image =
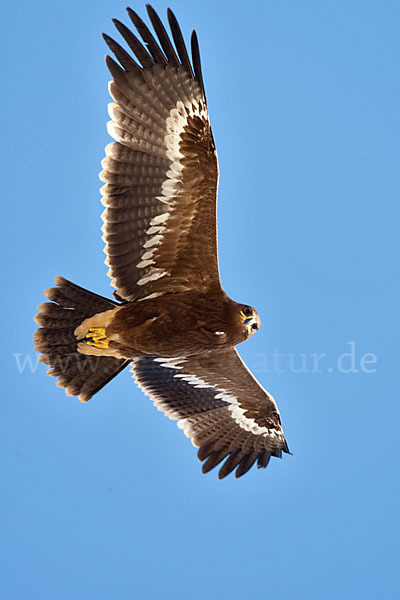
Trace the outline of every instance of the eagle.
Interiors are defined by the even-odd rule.
[[[112,78],[108,88],[114,101],[109,106],[108,132],[115,141],[106,146],[102,167],[103,237],[115,299],[104,298],[58,276],[53,287],[45,291],[48,301],[40,305],[35,319],[40,327],[33,336],[41,361],[49,366],[48,373],[58,378],[58,386],[64,387],[67,394],[86,402],[130,364],[137,385],[153,400],[156,407],[177,424],[197,449],[204,474],[223,462],[217,477],[223,478],[234,470],[236,477],[242,476],[256,463],[259,468],[266,468],[271,456],[280,457],[289,451],[275,399],[259,384],[239,356],[235,347],[254,334],[260,327],[260,317],[252,306],[232,301],[221,287],[217,251],[216,206],[219,171],[216,150],[208,113],[196,33],[191,34],[191,60],[178,23],[172,11],[167,9],[171,38],[154,8],[148,5],[147,10],[154,34],[133,9],[126,9],[137,34],[117,19],[113,21],[130,52],[107,35],[102,35],[118,62],[106,55],[106,62]]]

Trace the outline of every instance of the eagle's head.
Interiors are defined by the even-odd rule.
[[[261,323],[260,318],[257,312],[253,307],[246,305],[241,305],[239,313],[240,315],[241,323],[245,330],[246,338],[250,337],[253,334],[259,329]]]

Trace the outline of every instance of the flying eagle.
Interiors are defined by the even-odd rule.
[[[173,11],[167,9],[172,41],[154,8],[147,6],[155,36],[135,12],[128,8],[128,14],[142,41],[119,20],[113,21],[134,57],[106,34],[104,39],[120,64],[107,55],[106,62],[111,74],[110,93],[114,101],[109,107],[108,131],[115,141],[106,147],[100,177],[104,184],[102,191],[105,249],[115,300],[106,299],[57,276],[56,287],[46,290],[47,302],[39,306],[35,344],[50,375],[58,377],[58,385],[85,403],[129,364],[139,386],[169,418],[175,420],[198,451],[204,474],[223,461],[218,475],[221,479],[235,469],[237,478],[246,473],[257,460],[257,467],[266,467],[271,456],[279,457],[289,450],[282,430],[279,412],[273,397],[257,382],[237,353],[235,346],[249,338],[260,326],[259,316],[252,306],[232,301],[221,288],[217,257],[216,204],[218,180],[217,156],[207,108],[196,32],[191,33],[191,61]]]

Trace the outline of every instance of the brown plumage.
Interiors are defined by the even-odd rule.
[[[158,15],[148,6],[148,12],[156,37],[134,11],[128,8],[128,14],[143,41],[119,21],[113,21],[136,60],[109,36],[103,36],[120,64],[107,56],[106,61],[113,78],[109,90],[115,102],[110,107],[109,133],[116,141],[107,146],[101,178],[106,184],[102,189],[105,250],[116,301],[100,297],[60,277],[56,277],[56,287],[45,291],[50,302],[42,304],[36,319],[40,326],[35,335],[35,343],[43,361],[68,394],[87,401],[129,364],[140,387],[167,416],[178,421],[178,425],[199,449],[198,455],[205,473],[225,459],[218,476],[224,477],[236,468],[236,477],[245,474],[257,460],[258,467],[266,467],[270,458],[289,451],[284,436],[277,407],[272,397],[258,384],[238,355],[234,347],[258,330],[261,321],[253,307],[231,301],[221,288],[218,268],[216,226],[216,202],[218,179],[218,164],[206,103],[196,33],[192,33],[192,64],[176,19],[169,9],[168,17],[175,49]]]

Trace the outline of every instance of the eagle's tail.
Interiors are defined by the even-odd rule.
[[[50,302],[45,302],[39,306],[40,312],[36,315],[35,320],[41,326],[34,334],[35,349],[41,353],[40,361],[49,365],[48,374],[58,378],[58,386],[65,388],[67,395],[78,396],[81,401],[87,401],[129,364],[129,360],[103,356],[92,356],[80,353],[77,348],[78,342],[74,333],[75,329],[86,319],[98,313],[112,309],[118,303],[102,297],[76,285],[61,277],[56,277],[55,281],[56,287],[48,289],[45,293]]]

